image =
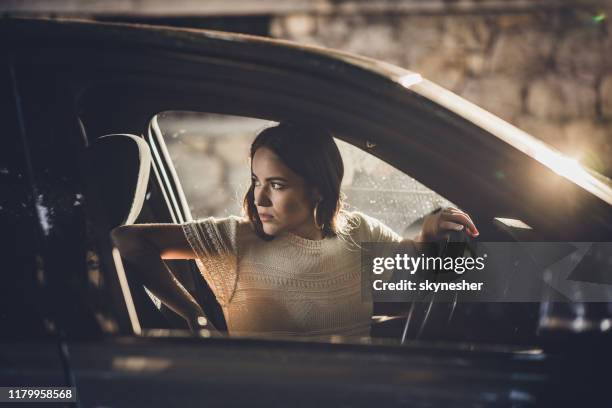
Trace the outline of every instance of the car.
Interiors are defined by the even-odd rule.
[[[429,335],[406,339],[405,311],[381,304],[381,311],[400,314],[380,317],[372,329],[380,339],[280,339],[191,336],[184,322],[158,302],[130,274],[110,240],[110,229],[124,222],[183,222],[192,219],[190,204],[158,119],[163,112],[190,112],[273,121],[297,117],[324,124],[342,141],[391,167],[468,212],[477,223],[483,240],[505,242],[572,241],[605,242],[612,236],[612,184],[609,179],[570,160],[532,136],[411,71],[375,60],[338,51],[234,33],[76,20],[5,18],[0,23],[2,46],[0,78],[4,132],[1,151],[2,209],[5,233],[0,342],[0,386],[76,386],[79,406],[290,405],[296,406],[331,405],[502,406],[564,405],[573,402],[604,401],[603,372],[609,359],[609,330],[581,334],[554,330],[538,333],[541,304],[499,304],[458,310],[454,325],[426,321],[430,311],[421,310],[421,324],[433,327]],[[224,327],[218,304],[190,261],[175,261],[170,265],[202,305],[217,327]],[[410,220],[417,224],[431,206]]]

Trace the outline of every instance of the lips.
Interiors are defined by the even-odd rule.
[[[258,214],[261,221],[264,222],[269,221],[273,219],[273,216],[272,216],[268,214],[260,214],[262,213]]]

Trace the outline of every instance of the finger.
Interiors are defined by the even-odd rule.
[[[453,214],[461,214],[468,218],[471,223],[471,225],[474,227],[469,227],[468,231],[474,236],[480,235],[479,234],[479,232],[469,214],[457,209],[452,208],[454,209]]]
[[[469,220],[473,222],[470,216],[470,215],[463,211],[453,207],[448,207],[446,211],[446,215],[462,215],[466,216]]]
[[[444,207],[443,210],[444,211],[462,211],[455,207],[449,206],[448,207]]]
[[[472,226],[474,225],[472,221],[468,215],[464,213],[460,212],[454,212],[452,213],[446,213],[442,215],[442,219],[444,220],[458,222],[466,226]]]
[[[451,230],[460,231],[464,229],[464,225],[461,224],[448,221],[442,221],[439,225],[441,230]]]
[[[456,213],[454,214],[448,214],[444,216],[444,221],[450,221],[458,223],[463,225],[469,228],[473,235],[477,235],[479,234],[476,227],[472,221],[466,214],[462,213]]]
[[[472,220],[469,214],[459,209],[452,207],[448,207],[449,213],[452,214],[462,214],[472,221]]]

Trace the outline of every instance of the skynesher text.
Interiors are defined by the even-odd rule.
[[[417,286],[419,291],[431,291],[435,292],[442,291],[478,291],[482,290],[483,282],[467,282],[463,280],[460,282],[434,282],[427,280],[419,283],[407,280],[401,280],[397,282],[385,282],[381,280],[375,280],[373,283],[374,290],[379,291],[410,291],[417,290]]]

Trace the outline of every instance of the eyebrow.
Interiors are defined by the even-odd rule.
[[[277,176],[272,176],[274,177],[269,177],[264,180],[268,182],[273,181],[281,181],[289,183],[288,182],[290,181],[285,178]],[[252,173],[252,177],[258,178],[254,173]]]

